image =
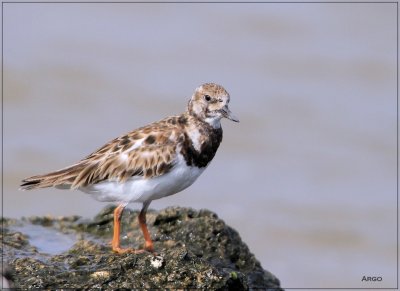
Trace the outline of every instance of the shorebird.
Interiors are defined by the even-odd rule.
[[[112,250],[117,253],[140,253],[144,251],[154,252],[154,246],[146,224],[146,212],[152,200],[159,199],[179,192],[192,185],[208,166],[215,155],[222,140],[221,118],[226,118],[236,122],[240,121],[230,112],[228,105],[231,97],[223,87],[214,83],[206,83],[197,88],[188,103],[187,110],[179,116],[171,116],[132,131],[111,141],[83,159],[73,165],[54,172],[30,177],[23,180],[20,189],[27,190],[50,187],[62,189],[76,189],[89,194],[99,201],[119,203],[114,212],[114,224],[112,244]],[[138,202],[143,204],[138,220],[145,239],[144,249],[120,248],[120,231],[121,217],[124,209],[129,202]]]

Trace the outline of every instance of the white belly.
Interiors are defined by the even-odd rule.
[[[137,176],[131,178],[124,183],[120,183],[116,181],[104,181],[97,184],[85,187],[79,188],[79,190],[92,195],[96,199],[100,201],[111,202],[143,202],[157,199],[177,193],[192,185],[205,169],[205,167],[200,169],[196,167],[188,167],[182,156],[180,156],[176,165],[167,174],[149,179],[144,179],[143,177]]]

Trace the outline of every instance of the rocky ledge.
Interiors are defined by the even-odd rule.
[[[197,211],[189,208],[171,207],[158,212],[150,210],[147,215],[148,226],[153,238],[157,256],[150,253],[121,255],[112,253],[109,242],[112,236],[113,211],[115,206],[108,206],[91,220],[81,218],[77,216],[67,217],[31,217],[18,220],[3,218],[2,251],[6,267],[3,273],[13,287],[20,289],[34,288],[45,289],[91,289],[95,288],[108,289],[126,288],[133,289],[196,289],[219,290],[247,290],[251,289],[274,290],[281,290],[279,281],[272,273],[265,271],[235,230],[225,224],[216,214],[206,210]],[[122,230],[126,235],[122,237],[122,247],[141,247],[144,241],[137,222],[138,211],[125,209],[122,220]]]

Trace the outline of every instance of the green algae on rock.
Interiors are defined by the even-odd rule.
[[[112,235],[112,213],[115,206],[108,206],[91,220],[80,219],[79,217],[45,218],[36,217],[15,221],[3,220],[3,249],[4,257],[13,275],[15,288],[45,288],[49,289],[70,288],[91,289],[95,288],[110,289],[124,288],[133,289],[196,289],[219,290],[247,290],[252,289],[281,290],[279,280],[269,272],[264,270],[235,230],[225,224],[216,214],[206,210],[197,211],[189,208],[171,207],[159,212],[149,211],[147,219],[153,238],[157,255],[149,253],[137,254],[113,254],[109,242]],[[54,255],[40,252],[40,246],[30,246],[29,233],[25,234],[12,231],[16,224],[42,223],[44,227],[54,228],[61,234],[76,235],[77,241],[72,247],[61,253]],[[123,232],[127,234],[121,242],[126,246],[140,247],[143,242],[140,230],[136,220],[139,211],[126,210],[122,219]]]

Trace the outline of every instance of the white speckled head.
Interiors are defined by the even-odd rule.
[[[240,121],[233,115],[229,109],[228,105],[230,100],[230,96],[228,92],[220,85],[213,83],[206,83],[196,88],[194,93],[188,104],[188,109],[189,113],[209,123],[214,127],[219,127],[221,118],[225,117],[226,118],[236,122]]]

